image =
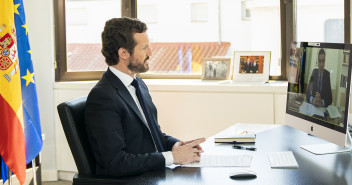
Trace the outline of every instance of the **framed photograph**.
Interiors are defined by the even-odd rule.
[[[231,60],[231,58],[205,58],[203,59],[202,68],[202,80],[228,80],[230,76]]]
[[[233,78],[233,82],[243,82],[260,83],[264,83],[268,81],[269,79],[269,70],[271,58],[271,52],[269,51],[235,51],[234,54],[234,59]]]

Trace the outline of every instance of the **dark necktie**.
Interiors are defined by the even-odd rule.
[[[318,78],[318,91],[321,92],[322,86],[322,74],[319,73]]]
[[[163,148],[161,140],[158,134],[157,124],[155,122],[146,103],[145,99],[141,93],[138,82],[135,78],[131,84],[132,85],[136,88],[136,94],[140,104],[143,110],[145,116],[151,133],[155,144],[159,152],[164,152],[164,148]]]

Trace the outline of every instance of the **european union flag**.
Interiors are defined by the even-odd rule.
[[[27,23],[25,17],[23,2],[22,0],[14,0],[15,26],[16,27],[17,39],[18,53],[20,70],[22,98],[23,112],[24,128],[25,144],[26,162],[27,164],[33,160],[37,156],[41,150],[43,144],[41,130],[39,113],[38,104],[34,74],[32,62],[31,57],[31,51],[28,38],[28,34]]]
[[[0,167],[1,175],[0,179],[3,179],[3,183],[6,183],[4,182],[8,179],[9,175],[9,172],[8,167],[0,155]]]

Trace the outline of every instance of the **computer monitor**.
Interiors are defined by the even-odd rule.
[[[315,154],[322,154],[339,152],[349,150],[345,148],[348,136],[348,124],[350,89],[352,44],[332,43],[302,42],[292,42],[291,46],[289,63],[288,86],[286,110],[286,123],[293,127],[330,142],[328,145],[308,145],[301,147]]]

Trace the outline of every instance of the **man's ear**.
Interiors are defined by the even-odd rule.
[[[118,51],[119,57],[123,59],[127,59],[130,55],[130,54],[127,49],[123,48],[120,48]]]

